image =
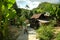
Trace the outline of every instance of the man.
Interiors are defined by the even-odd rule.
[[[27,27],[25,21],[24,23],[24,27],[23,25],[24,33],[24,34],[28,34],[28,32]]]
[[[26,27],[24,30],[24,34],[28,34],[28,31]]]

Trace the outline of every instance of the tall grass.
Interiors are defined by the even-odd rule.
[[[53,40],[60,40],[60,32],[56,34],[56,38]]]
[[[53,29],[52,31],[53,28],[51,24],[47,26],[45,25],[41,25],[41,27],[37,30],[38,36],[40,40],[52,40],[52,39],[54,36]]]

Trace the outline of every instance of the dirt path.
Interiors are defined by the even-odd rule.
[[[17,39],[18,40],[39,40],[37,39],[36,38],[36,34],[35,30],[31,29],[33,28],[28,28],[28,34],[24,34],[23,30]]]
[[[55,32],[54,33],[56,34],[60,32],[60,27],[56,27],[54,28]]]
[[[34,29],[30,28],[29,33],[29,35],[28,40],[39,40],[37,39],[36,38],[36,31]]]

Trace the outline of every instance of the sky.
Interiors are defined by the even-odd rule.
[[[22,8],[26,9],[31,10],[37,7],[38,7],[39,4],[43,2],[47,2],[56,4],[60,2],[60,0],[16,0],[16,1],[18,8]],[[27,4],[29,7],[28,9],[26,6]]]

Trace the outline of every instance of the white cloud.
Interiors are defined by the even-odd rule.
[[[22,8],[31,10],[31,9],[35,8],[40,4],[38,3],[45,2],[56,3],[60,2],[58,1],[60,0],[16,0],[18,8]],[[27,4],[29,7],[28,9],[26,6]]]
[[[30,2],[28,5],[30,8],[31,9],[38,7],[38,6],[40,2]]]
[[[18,0],[16,1],[17,3],[18,8],[22,8],[32,10],[30,9],[36,8],[39,4],[41,2],[32,2],[29,0],[25,1],[27,0]],[[27,4],[29,7],[28,9],[26,6]]]

